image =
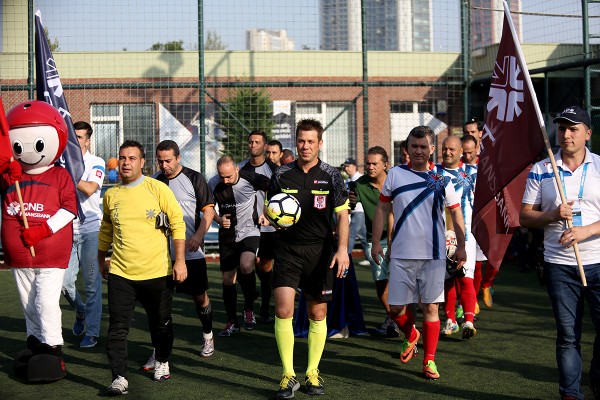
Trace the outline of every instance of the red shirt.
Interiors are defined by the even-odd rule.
[[[41,239],[34,247],[36,256],[32,257],[28,248],[22,240],[21,235],[24,226],[15,185],[7,186],[6,181],[6,174],[2,174],[2,215],[1,238],[6,264],[15,268],[67,268],[71,252],[73,231],[71,222],[48,238]],[[19,182],[28,223],[30,228],[39,225],[50,218],[61,208],[77,215],[77,199],[74,184],[68,172],[63,167],[53,167],[41,174],[31,175],[23,172],[21,181]]]

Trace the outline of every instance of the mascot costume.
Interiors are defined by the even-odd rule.
[[[72,221],[77,214],[76,191],[71,176],[63,167],[54,165],[66,147],[68,132],[65,121],[59,112],[49,104],[42,101],[27,101],[16,106],[7,114],[10,148],[6,149],[4,143],[0,148],[0,171],[4,171],[0,181],[2,192],[2,216],[1,237],[6,263],[12,269],[25,318],[27,335],[27,349],[18,353],[15,362],[16,373],[31,382],[55,381],[67,375],[62,355],[62,334],[61,311],[59,303],[64,273],[68,265],[72,243]],[[23,213],[27,221],[23,221]]]

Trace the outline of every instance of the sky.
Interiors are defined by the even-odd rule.
[[[197,24],[198,5],[196,1],[175,0],[104,0],[37,0],[34,5],[42,11],[43,24],[48,27],[51,38],[58,38],[61,51],[144,51],[155,43],[183,40],[185,49],[195,49],[198,41]],[[229,50],[245,50],[245,31],[252,28],[286,29],[298,50],[305,46],[314,49],[319,49],[319,0],[204,0],[204,29],[217,32]],[[557,42],[580,43],[582,35],[580,19],[551,17],[550,14],[581,15],[581,0],[522,0],[522,11],[529,13],[545,13],[545,16],[523,15],[523,30],[524,42]],[[433,0],[434,51],[460,52],[460,15],[459,0]],[[600,18],[593,18],[590,32],[600,34]],[[600,15],[600,4],[592,4],[590,8],[590,15]]]

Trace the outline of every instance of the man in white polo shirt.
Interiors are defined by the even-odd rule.
[[[100,193],[105,173],[105,162],[99,157],[93,155],[89,152],[91,136],[93,132],[92,128],[87,122],[79,121],[74,124],[75,132],[82,150],[85,170],[83,175],[77,186],[77,194],[85,219],[82,223],[76,218],[73,223],[74,232],[72,249],[69,264],[64,277],[62,293],[76,312],[76,318],[73,328],[73,333],[79,336],[85,332],[85,336],[80,343],[80,347],[87,348],[96,346],[99,334],[102,311],[102,283],[97,262],[98,236],[102,213],[100,209]],[[79,269],[81,268],[85,284],[85,304],[75,286]]]
[[[600,396],[600,296],[600,157],[590,152],[585,145],[591,137],[591,119],[586,111],[575,105],[565,109],[554,121],[558,126],[557,133],[560,150],[555,156],[559,178],[568,203],[562,204],[553,170],[548,157],[533,166],[529,173],[520,213],[520,224],[527,228],[544,228],[544,275],[557,326],[556,355],[559,372],[559,391],[562,399],[583,399],[581,380],[583,365],[581,346],[582,323],[584,312],[584,299],[587,299],[596,334],[589,373],[590,385],[596,399]],[[578,243],[580,258],[587,281],[587,287],[583,286],[573,248]],[[572,229],[567,226],[567,220],[572,220]]]

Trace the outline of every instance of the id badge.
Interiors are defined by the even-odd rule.
[[[572,222],[573,226],[582,226],[582,214],[581,207],[579,201],[576,201],[572,206],[572,218],[573,216]]]

